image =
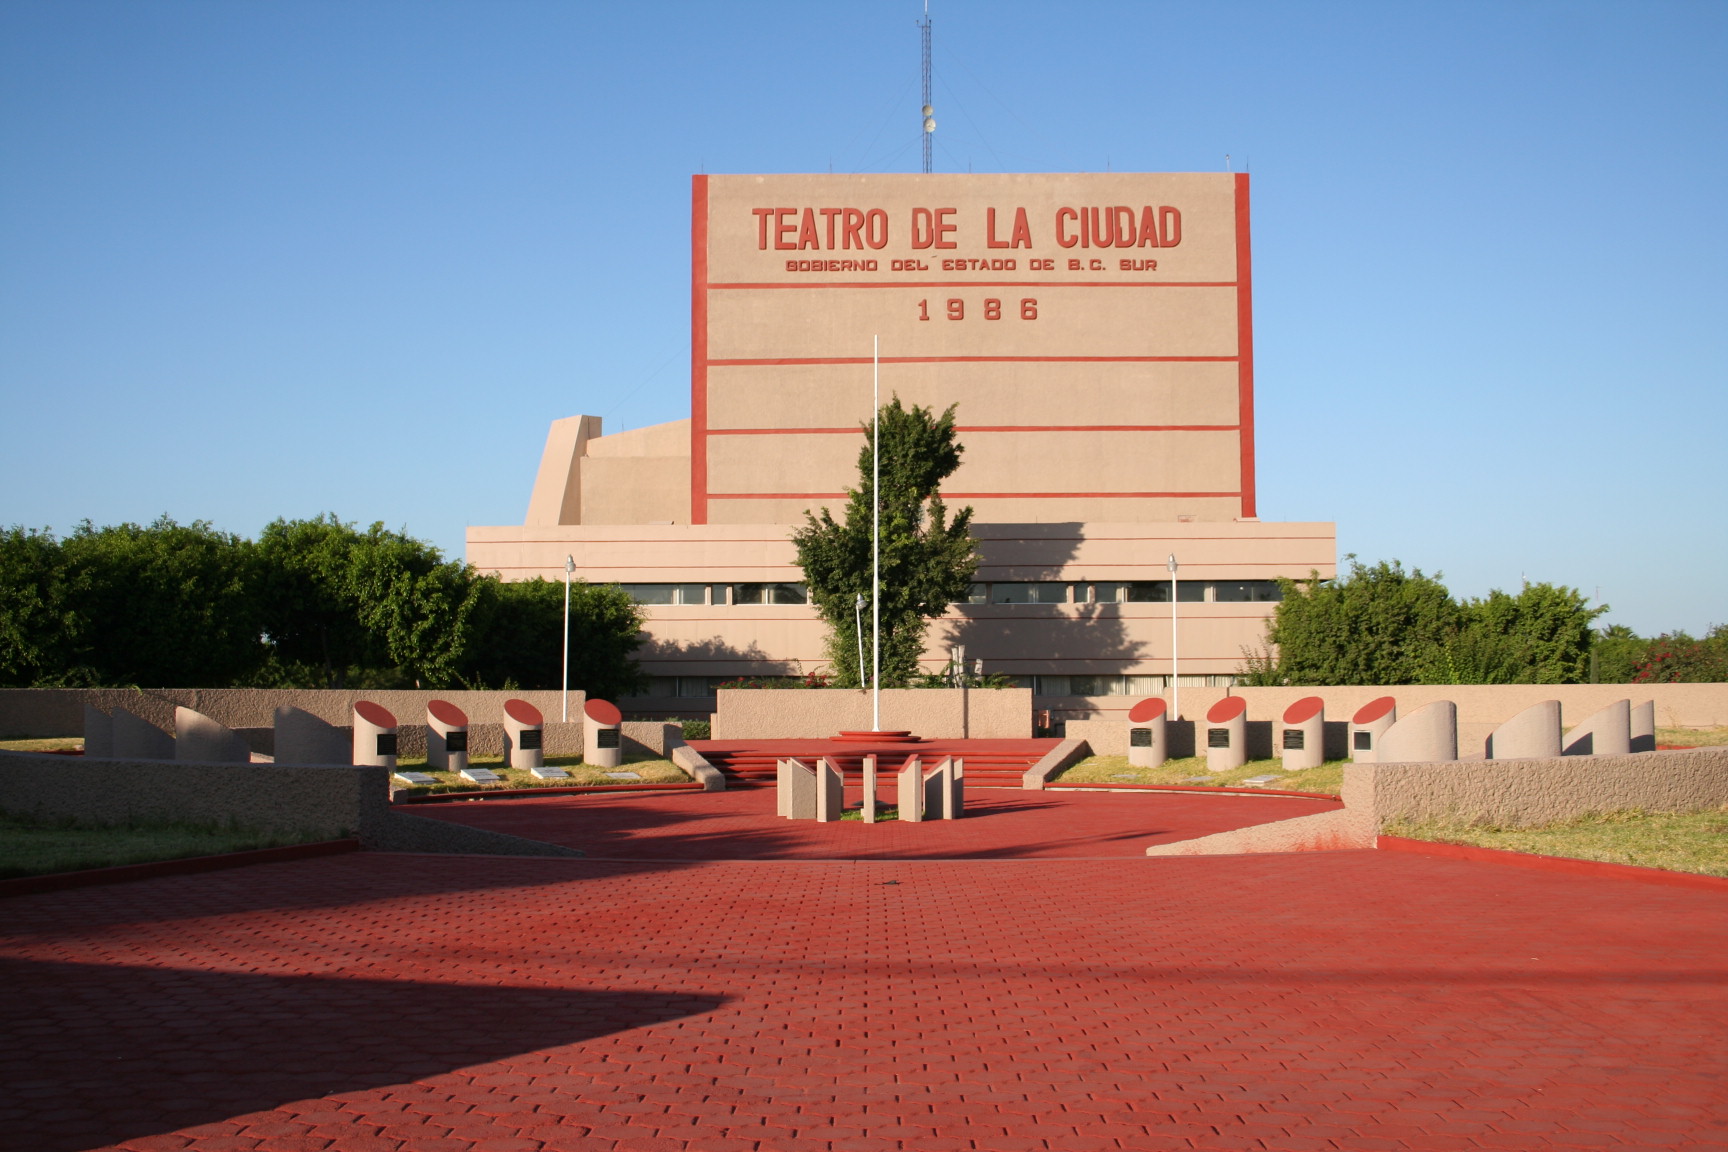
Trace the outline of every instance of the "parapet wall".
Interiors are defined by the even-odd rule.
[[[721,689],[717,694],[717,709],[712,722],[711,737],[716,740],[825,738],[846,730],[872,729],[872,700],[869,691],[846,689]],[[881,692],[881,729],[904,730],[926,738],[1029,738],[1033,733],[1030,689],[888,689]]]

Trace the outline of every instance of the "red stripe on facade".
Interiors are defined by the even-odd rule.
[[[709,285],[715,290],[850,289],[872,289],[895,288],[913,289],[1015,287],[1052,288],[1236,288],[1237,282],[1075,282],[1053,281],[951,281],[947,282],[848,282],[768,283],[726,282]]]
[[[1231,356],[937,356],[880,357],[881,364],[953,363],[1148,363],[1171,362],[1235,362],[1239,357]],[[720,358],[706,361],[708,366],[850,365],[872,363],[869,357],[777,357],[773,358]]]
[[[1231,432],[1239,430],[1237,425],[1047,425],[1043,426],[956,426],[956,431],[962,433],[1030,433],[1075,432]],[[795,428],[710,428],[708,434],[712,436],[732,435],[862,434],[862,427],[840,428]]]
[[[1238,284],[1237,295],[1239,372],[1240,478],[1243,517],[1257,517],[1254,428],[1252,303],[1249,174],[1242,173],[1235,176],[1236,247]]]
[[[1236,498],[1242,494],[1235,491],[1221,492],[942,492],[943,499],[1065,499],[1120,498]],[[847,493],[726,493],[710,492],[707,499],[750,500],[802,499],[833,500],[849,498]]]
[[[691,383],[691,471],[690,516],[692,525],[707,523],[707,347],[708,178],[704,173],[693,176],[692,195]]]

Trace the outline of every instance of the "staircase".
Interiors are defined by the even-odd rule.
[[[1014,739],[966,740],[952,739],[866,746],[846,740],[692,741],[690,746],[727,777],[728,786],[774,785],[778,759],[795,757],[809,766],[826,755],[842,770],[847,786],[861,786],[863,758],[867,755],[876,755],[879,787],[888,788],[909,757],[919,756],[926,772],[950,755],[963,761],[967,786],[1020,788],[1022,775],[1062,741],[1054,739]]]

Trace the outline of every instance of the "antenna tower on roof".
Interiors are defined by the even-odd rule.
[[[928,174],[932,172],[932,153],[933,135],[936,125],[933,113],[931,82],[931,25],[928,0],[924,0],[924,18],[918,24],[921,32],[922,64],[922,103],[921,107],[922,157],[922,172]]]

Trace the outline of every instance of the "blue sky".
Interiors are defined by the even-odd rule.
[[[692,172],[911,171],[918,165],[917,3],[122,3],[10,0],[0,11],[0,521],[66,530],[80,520],[204,519],[248,535],[278,515],[386,521],[461,555],[464,525],[521,522],[547,422],[580,412],[604,415],[610,432],[688,415],[688,177]],[[1438,570],[1461,595],[1538,579],[1575,585],[1642,633],[1728,621],[1726,196],[1728,4],[938,3],[934,4],[938,171],[1223,170],[1226,160],[1253,173],[1261,517],[1337,521],[1341,551]]]

